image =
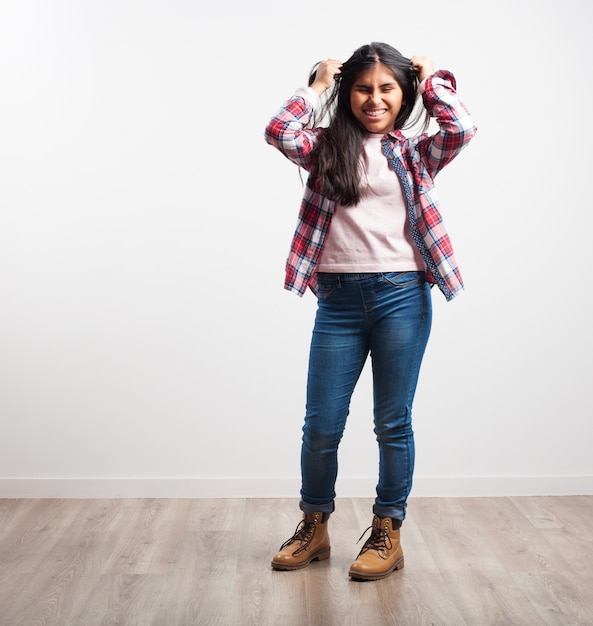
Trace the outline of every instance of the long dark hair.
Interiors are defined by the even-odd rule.
[[[370,69],[377,63],[387,66],[392,72],[403,93],[402,107],[394,123],[394,130],[400,130],[417,123],[424,117],[423,128],[427,127],[429,118],[424,109],[413,115],[417,97],[418,79],[416,73],[412,68],[411,61],[390,45],[378,42],[374,42],[357,49],[341,68],[341,72],[336,78],[335,85],[326,92],[324,104],[313,121],[314,126],[329,117],[328,126],[320,135],[312,156],[314,165],[312,171],[317,185],[323,194],[347,206],[357,204],[360,199],[360,181],[361,177],[360,158],[364,136],[367,132],[353,115],[350,103],[350,92],[356,80],[361,73]],[[310,85],[314,80],[316,68],[314,66],[309,81]]]

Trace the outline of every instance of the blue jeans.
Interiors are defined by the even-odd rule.
[[[333,513],[338,465],[338,447],[344,432],[352,394],[368,355],[372,364],[374,409],[374,429],[379,449],[379,473],[373,512],[380,517],[405,518],[408,494],[411,490],[415,456],[414,437],[412,426],[412,405],[422,360],[430,332],[432,316],[431,292],[424,272],[393,272],[368,274],[343,274],[319,273],[317,290],[318,304],[310,351],[305,422],[303,428],[301,459],[302,483],[300,509],[307,513],[318,511]]]

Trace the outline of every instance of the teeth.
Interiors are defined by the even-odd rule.
[[[366,114],[370,116],[375,117],[379,116],[383,114],[383,111],[366,111]]]

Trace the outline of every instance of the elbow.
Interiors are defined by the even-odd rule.
[[[458,131],[459,135],[463,137],[463,143],[467,143],[476,135],[478,128],[472,117],[468,114],[458,119]]]

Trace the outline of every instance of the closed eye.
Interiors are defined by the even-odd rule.
[[[395,83],[390,83],[379,86],[378,89],[383,92],[389,92],[400,87]],[[353,88],[356,91],[360,93],[371,93],[373,90],[373,88],[365,85],[354,85]]]

